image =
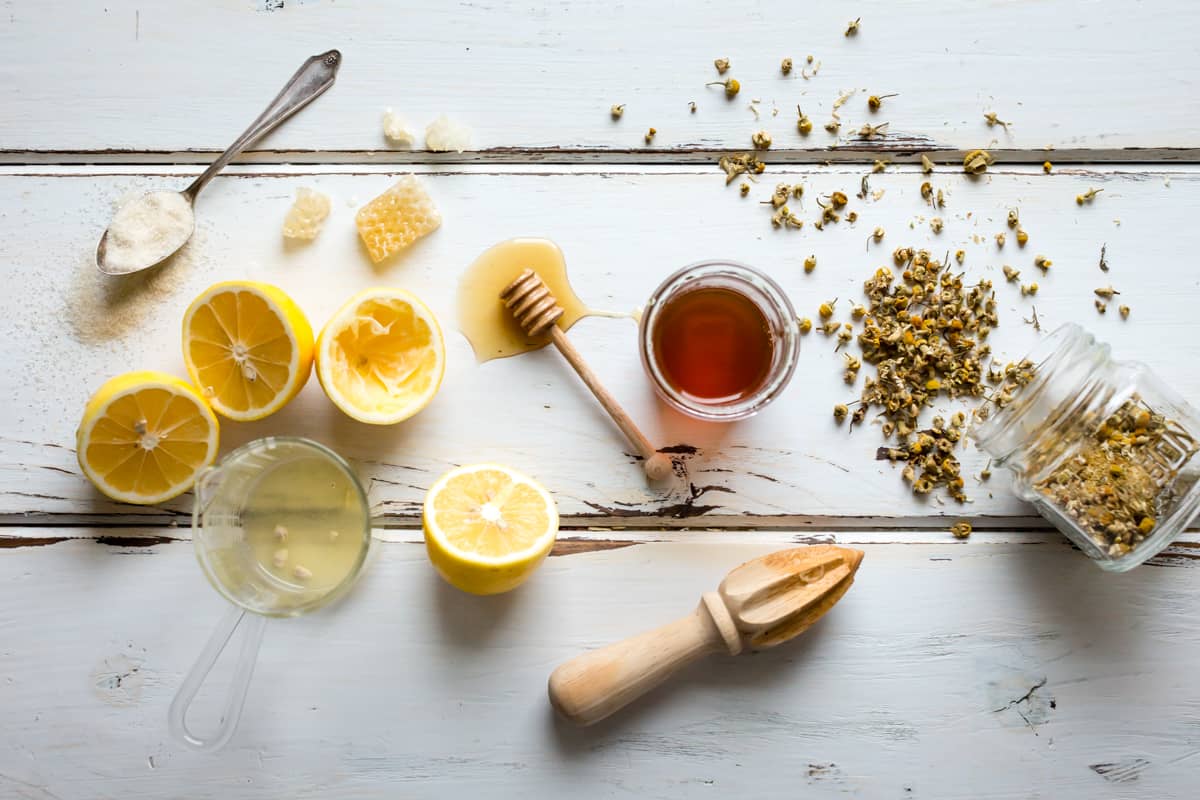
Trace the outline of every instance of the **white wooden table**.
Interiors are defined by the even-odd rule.
[[[914,501],[891,466],[873,461],[877,432],[836,427],[829,409],[849,397],[831,341],[810,335],[789,392],[761,416],[729,428],[699,427],[661,409],[643,378],[629,321],[586,319],[571,336],[653,440],[692,449],[688,481],[651,493],[614,428],[553,353],[476,365],[462,337],[449,335],[449,373],[437,401],[412,422],[385,431],[354,424],[331,407],[314,380],[288,409],[261,424],[223,424],[223,450],[268,433],[305,433],[355,460],[382,521],[370,571],[351,597],[325,614],[271,625],[239,733],[219,755],[190,752],[167,737],[165,708],[224,606],[199,574],[188,538],[189,497],[148,510],[107,503],[77,474],[72,436],[83,401],[106,376],[137,367],[182,372],[176,326],[188,299],[214,279],[253,278],[284,284],[318,326],[353,290],[386,282],[422,294],[452,330],[456,276],[482,249],[512,235],[547,235],[563,245],[578,292],[594,306],[629,311],[671,270],[697,259],[726,256],[766,268],[808,315],[827,297],[858,298],[862,278],[887,257],[863,245],[875,225],[887,228],[886,251],[903,244],[965,251],[967,272],[996,280],[1002,321],[991,340],[997,353],[1016,358],[1036,340],[1029,301],[1001,279],[1003,262],[1030,271],[1035,252],[1056,261],[1035,302],[1047,327],[1075,319],[1200,401],[1195,215],[1200,199],[1199,16],[1189,3],[758,3],[409,3],[284,0],[0,3],[0,313],[4,367],[0,377],[0,798],[487,797],[1195,797],[1200,785],[1200,536],[1193,533],[1130,575],[1104,575],[1006,491],[1004,477],[968,482],[971,506]],[[816,540],[852,544],[867,551],[855,587],[825,621],[792,645],[749,658],[714,659],[602,726],[577,731],[555,719],[544,696],[546,676],[564,658],[682,614],[733,565],[769,550]],[[557,552],[527,586],[507,596],[474,599],[443,585],[424,558],[417,513],[425,489],[451,464],[498,459],[539,476],[556,494],[565,523]],[[255,115],[303,58],[335,46],[346,58],[335,88],[215,181],[199,202],[197,240],[136,302],[106,296],[88,261],[116,200],[150,186],[182,186]],[[443,228],[396,261],[373,269],[355,239],[352,210],[407,171],[421,174],[446,217]],[[850,226],[775,232],[756,200],[778,181],[805,181],[809,198],[837,189],[852,193],[876,156],[903,163],[870,180],[887,194]],[[378,117],[390,105],[419,128],[443,111],[475,129],[475,151],[450,155],[388,150]],[[952,165],[965,149],[991,145],[1000,162],[978,181],[947,165],[933,177],[949,193],[945,232],[929,234],[916,159],[921,151]],[[768,171],[752,199],[740,200],[713,163],[761,127],[774,133]],[[284,247],[278,227],[299,185],[330,193],[335,209],[322,236],[309,247]],[[728,55],[744,88],[736,103],[705,87],[715,57]],[[1111,281],[1134,311],[1128,321],[1093,310],[1091,289]],[[1024,251],[991,240],[1015,205],[1032,239]],[[840,138],[821,129],[840,90],[854,88]],[[890,121],[888,134],[866,147],[850,133],[866,121]],[[806,140],[793,133],[797,102],[818,127]],[[965,544],[946,530],[959,517],[977,527]],[[868,118],[865,94],[900,92]],[[1094,204],[1077,208],[1073,197],[1090,187],[1105,189]],[[968,448],[963,473],[978,476],[985,460]],[[798,75],[807,53],[822,63],[815,79]],[[985,110],[1013,123],[1010,131],[986,127]],[[843,37],[846,20],[860,15],[860,35]],[[778,74],[782,56],[797,61],[791,78]],[[623,120],[610,121],[610,104],[628,104]],[[1111,272],[1096,268],[1104,244]]]

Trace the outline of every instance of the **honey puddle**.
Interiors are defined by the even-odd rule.
[[[511,356],[541,348],[549,343],[549,337],[530,337],[522,331],[500,299],[500,292],[526,268],[534,270],[547,285],[565,312],[556,325],[565,332],[579,320],[588,316],[616,317],[629,318],[633,314],[589,309],[576,295],[568,280],[565,259],[560,248],[549,239],[519,238],[499,243],[486,251],[463,273],[458,287],[457,306],[458,327],[471,345],[478,362]]]

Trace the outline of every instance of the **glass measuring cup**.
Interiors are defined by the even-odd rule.
[[[362,570],[370,545],[370,513],[365,491],[347,463],[333,451],[311,440],[291,437],[268,437],[247,443],[201,474],[194,491],[193,538],[198,563],[213,587],[233,605],[213,633],[171,704],[167,720],[172,734],[193,748],[215,751],[227,743],[237,727],[268,617],[294,617],[322,608],[349,590]],[[223,712],[215,731],[200,736],[189,729],[186,718],[191,704],[220,655],[240,628],[243,638]]]

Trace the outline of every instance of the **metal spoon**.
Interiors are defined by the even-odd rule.
[[[96,265],[101,272],[115,276],[131,274],[157,265],[180,249],[190,238],[194,230],[193,206],[196,196],[213,177],[245,149],[310,103],[333,84],[342,59],[341,53],[335,49],[308,58],[264,111],[223,154],[178,195],[185,201],[186,207],[182,208],[172,192],[157,192],[144,195],[119,209],[116,215],[144,213],[151,215],[160,212],[167,213],[165,206],[174,205],[181,218],[186,213],[186,223],[163,228],[155,232],[152,254],[146,263],[133,263],[110,252],[109,236],[112,226],[101,236],[96,253]]]

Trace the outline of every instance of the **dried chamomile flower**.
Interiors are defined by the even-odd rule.
[[[851,309],[851,316],[855,319],[862,319],[867,313],[866,307],[861,304],[854,304]]]
[[[1106,303],[1098,299],[1094,301],[1095,307],[1100,314],[1106,313],[1107,307],[1107,303]]]
[[[736,155],[726,155],[721,157],[718,162],[721,169],[726,173],[726,186],[733,181],[736,177],[743,174],[752,175],[761,174],[765,169],[765,165],[753,152]]]
[[[848,407],[844,404],[836,404],[833,409],[833,415],[835,420],[840,423],[845,420],[845,419],[849,413]]]
[[[1028,236],[1027,232],[1023,229],[1018,229],[1016,235],[1016,239],[1019,246],[1024,247],[1028,240]]]
[[[964,156],[963,163],[964,171],[969,174],[980,174],[986,171],[987,167],[992,165],[994,161],[993,157],[986,150],[976,149],[967,152]]]
[[[693,101],[689,101],[689,105],[690,113],[696,113],[697,108],[697,104]]]
[[[650,127],[644,137],[645,143],[650,144],[653,140],[657,133],[656,128]]]
[[[858,213],[855,211],[849,211],[845,219],[851,224],[855,223],[858,218]]]
[[[835,208],[839,209],[845,206],[848,202],[848,198],[846,194],[840,191],[834,191],[829,197],[831,205]]]
[[[844,33],[844,36],[848,37],[856,35],[859,32],[861,17],[848,23],[847,27]]]
[[[1051,162],[1047,160],[1042,163],[1043,171],[1048,174],[1052,172],[1053,166]]]
[[[1015,282],[1019,280],[1020,276],[1020,271],[1008,265],[1004,265],[1002,269],[1007,281],[1010,282]]]
[[[1004,128],[1006,132],[1010,123],[999,119],[995,112],[985,112],[984,116],[988,126],[990,127],[998,125]]]
[[[838,332],[842,325],[836,321],[830,321],[821,325],[820,329],[824,335],[829,336]]]
[[[890,162],[880,159],[874,160],[871,172],[874,173],[880,173],[885,171]]]
[[[1119,315],[1124,319],[1129,317],[1130,311],[1130,306],[1122,304],[1118,307]]]
[[[725,96],[731,99],[739,93],[740,89],[740,83],[737,79],[731,78],[724,81],[719,81],[707,83],[706,86],[718,85],[724,87]]]
[[[929,224],[933,233],[937,234],[943,231],[944,223],[941,217],[935,217],[930,219]]]
[[[875,126],[868,124],[864,124],[858,131],[858,135],[862,138],[872,139],[880,135],[885,134],[890,123],[886,122]]]
[[[782,74],[787,75],[792,71],[793,66],[793,62],[791,58],[787,57],[782,60],[781,65],[781,70]]]
[[[894,262],[898,266],[904,265],[909,261],[913,259],[914,255],[912,248],[899,247],[894,250],[893,255]]]
[[[951,526],[950,530],[953,536],[958,539],[965,539],[969,537],[972,532],[972,525],[966,521],[958,521]]]
[[[1034,282],[1027,285],[1021,285],[1020,289],[1022,296],[1035,295],[1039,288],[1037,283]]]
[[[811,255],[806,257],[803,263],[803,268],[806,273],[810,273],[814,271],[817,264],[817,260],[815,255]]]
[[[804,317],[799,320],[798,327],[801,334],[807,334],[812,330],[813,324],[811,318]]]
[[[791,186],[785,183],[779,183],[775,188],[769,201],[763,201],[763,204],[769,204],[776,208],[785,205],[791,195]]]
[[[831,119],[829,122],[825,123],[824,128],[827,132],[832,133],[838,133],[841,124],[839,119]]]
[[[1019,211],[1016,207],[1007,211],[1007,224],[1010,229],[1017,229],[1019,226]]]
[[[885,229],[882,227],[876,227],[873,231],[868,241],[868,246],[871,240],[878,242],[882,241],[885,235]]]
[[[834,351],[840,350],[842,346],[849,344],[853,337],[852,331],[844,328],[837,334],[838,344]]]
[[[714,65],[718,72],[718,73],[723,75],[730,67],[730,62],[728,58],[719,58],[714,60]]]
[[[933,192],[932,184],[928,181],[924,181],[920,187],[920,193],[923,199],[932,204]]]
[[[1092,202],[1095,198],[1097,194],[1101,193],[1103,189],[1090,188],[1084,193],[1076,196],[1076,201],[1077,205],[1081,205]]]
[[[779,228],[784,227],[798,229],[803,227],[804,221],[791,212],[787,205],[782,205],[776,210],[771,219],[773,227]]]
[[[1053,262],[1041,254],[1035,256],[1034,261],[1035,266],[1045,271],[1046,271],[1052,266]]]
[[[1106,299],[1111,299],[1114,295],[1118,295],[1121,293],[1116,290],[1111,286],[1102,287],[1095,289],[1094,292],[1097,296]]]
[[[820,317],[827,320],[833,315],[836,306],[837,298],[821,303],[818,310]]]
[[[955,259],[958,264],[963,264],[965,260],[965,250],[960,249],[955,252]]]
[[[882,101],[887,98],[898,96],[897,92],[892,94],[878,95],[870,95],[868,98],[867,104],[870,111],[875,112],[879,110],[882,105]]]
[[[813,124],[807,115],[805,115],[800,106],[797,106],[798,116],[797,125],[797,129],[800,134],[807,136],[812,130]]]
[[[625,104],[613,104],[610,109],[610,114],[614,120],[620,119],[623,115],[625,108]]]
[[[926,174],[932,173],[934,169],[934,162],[925,154],[921,154],[922,171]]]
[[[843,354],[845,366],[843,377],[844,382],[848,384],[853,384],[861,367],[861,360],[850,354]]]
[[[740,194],[744,197],[748,195],[751,189],[750,184],[743,182],[740,186]]]
[[[945,200],[943,190],[939,188],[936,193],[934,205],[938,208],[943,208],[945,205]]]
[[[995,235],[995,240],[998,247],[1003,248],[1006,241],[1006,237],[1004,233],[1000,232]]]
[[[769,149],[772,143],[772,139],[769,133],[764,130],[760,130],[752,134],[751,139],[753,146],[757,149],[762,150]]]

